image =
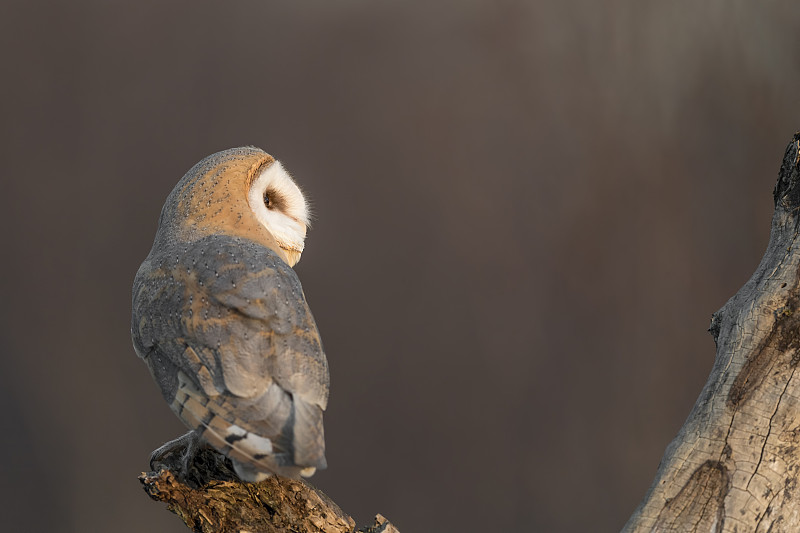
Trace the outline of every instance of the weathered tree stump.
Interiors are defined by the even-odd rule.
[[[245,483],[236,476],[229,460],[211,448],[202,448],[185,467],[181,448],[150,464],[153,471],[141,474],[139,478],[149,496],[154,500],[166,503],[168,509],[180,517],[189,528],[198,533],[351,533],[356,532],[354,520],[346,514],[326,495],[306,482],[275,476],[258,483]],[[374,526],[358,529],[362,533],[400,533],[383,517],[377,514]]]
[[[800,531],[800,492],[797,487],[800,468],[800,376],[795,377],[800,355],[800,189],[800,132],[787,147],[774,192],[775,207],[769,244],[761,262],[748,282],[713,316],[710,329],[717,346],[715,362],[709,378],[686,422],[665,452],[652,486],[624,528],[623,532],[757,532]]]

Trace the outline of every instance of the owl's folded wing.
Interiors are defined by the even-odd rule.
[[[148,259],[161,265],[150,265],[147,276],[134,282],[134,298],[144,299],[140,316],[134,311],[134,342],[173,408],[176,400],[189,401],[198,413],[178,413],[189,426],[198,421],[208,427],[212,418],[217,424],[228,423],[228,434],[217,427],[216,433],[230,445],[238,442],[240,448],[259,438],[269,439],[280,463],[324,467],[324,442],[322,436],[322,412],[328,402],[328,369],[317,329],[294,271],[269,249],[247,240],[222,236],[210,236],[165,257]],[[149,319],[147,310],[159,310],[157,316],[169,318],[156,321]],[[266,449],[260,444],[250,456]],[[203,421],[202,412],[211,413]]]

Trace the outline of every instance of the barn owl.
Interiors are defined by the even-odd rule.
[[[137,272],[133,285],[132,336],[136,353],[144,360],[169,406],[192,431],[154,452],[154,458],[180,444],[193,451],[204,441],[230,458],[237,474],[245,481],[258,481],[273,473],[289,477],[308,476],[326,466],[322,416],[328,400],[329,374],[318,331],[293,266],[300,259],[310,215],[303,194],[279,162],[259,149],[249,147],[226,150],[209,156],[191,168],[165,200],[152,249]]]

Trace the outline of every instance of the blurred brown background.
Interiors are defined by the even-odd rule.
[[[144,495],[136,478],[153,448],[183,432],[132,349],[129,337],[130,287],[136,269],[149,250],[163,200],[180,176],[206,154],[238,145],[254,144],[279,157],[311,196],[317,217],[298,271],[324,340],[332,372],[331,400],[326,420],[329,468],[312,479],[363,526],[379,511],[405,532],[510,530],[568,532],[619,530],[645,493],[662,453],[690,410],[712,365],[715,344],[706,332],[710,316],[743,284],[758,263],[768,237],[773,187],[785,145],[800,124],[800,5],[794,0],[782,2],[591,0],[308,1],[74,1],[42,3],[5,0],[0,9],[3,194],[0,214],[4,235],[0,332],[2,424],[0,494],[5,531],[184,532],[179,520]]]

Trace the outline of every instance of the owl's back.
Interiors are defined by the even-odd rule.
[[[322,413],[327,403],[329,382],[327,365],[319,335],[296,274],[276,253],[261,244],[239,237],[211,235],[190,243],[158,240],[135,277],[133,292],[132,335],[136,352],[144,359],[170,407],[190,428],[195,429],[214,447],[238,463],[240,472],[273,472],[295,477],[302,471],[325,467]]]

